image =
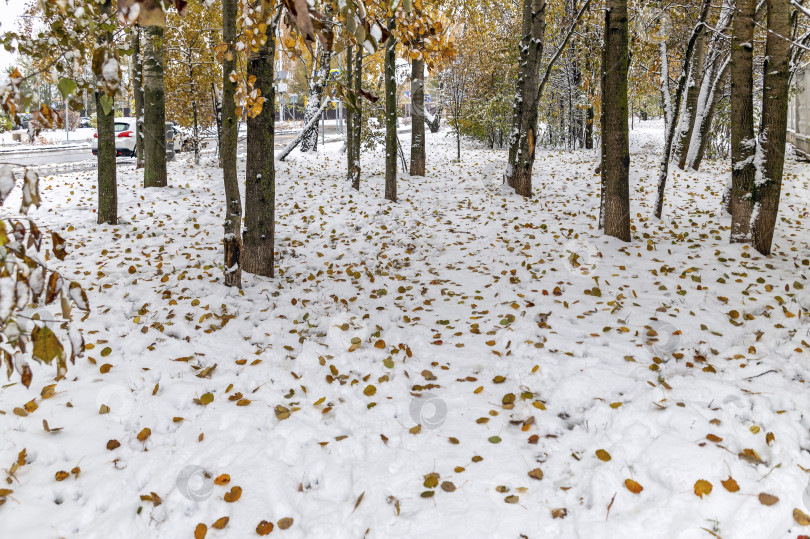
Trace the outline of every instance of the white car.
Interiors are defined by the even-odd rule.
[[[136,156],[136,119],[131,117],[114,118],[115,147],[117,156],[127,155],[128,156]],[[98,133],[95,132],[91,145],[93,155],[97,155],[98,149]]]
[[[136,154],[136,118],[128,117],[114,118],[114,128],[116,152],[117,156],[127,156],[134,157]],[[189,142],[182,132],[167,121],[166,126],[166,134],[167,142],[173,142],[174,152],[178,153],[182,151]],[[97,155],[98,147],[98,134],[95,132],[91,145],[93,155]]]

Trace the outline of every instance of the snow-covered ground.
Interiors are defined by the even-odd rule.
[[[54,147],[64,147],[65,145],[76,146],[89,146],[96,132],[96,128],[78,128],[68,133],[64,129],[56,130],[43,130],[33,142],[30,141],[27,130],[19,130],[12,132],[0,133],[0,150],[12,150],[16,152],[28,149],[44,149]],[[15,133],[20,135],[22,141],[15,141],[13,136]]]
[[[92,311],[82,324],[89,351],[45,399],[39,389],[53,383],[51,368],[36,366],[31,391],[15,383],[0,390],[0,467],[8,469],[25,449],[24,463],[4,487],[13,490],[0,510],[0,538],[191,538],[200,523],[208,528],[207,537],[255,538],[261,520],[276,524],[271,536],[327,538],[387,537],[780,538],[810,533],[794,509],[810,514],[810,265],[810,165],[788,162],[773,255],[764,258],[748,247],[728,244],[729,218],[718,210],[730,165],[707,161],[704,173],[672,172],[663,222],[651,217],[661,138],[661,123],[647,122],[632,132],[632,243],[605,238],[598,229],[598,182],[595,151],[539,151],[535,174],[535,197],[526,201],[501,187],[504,152],[467,148],[457,164],[453,136],[428,134],[428,177],[400,176],[398,204],[384,201],[382,155],[364,156],[361,193],[349,190],[337,142],[316,155],[293,154],[277,168],[277,275],[273,280],[245,275],[243,292],[221,286],[223,179],[211,160],[197,169],[185,161],[170,164],[170,187],[144,190],[134,168],[119,168],[120,226],[95,225],[95,173],[56,176],[42,180],[43,205],[33,216],[68,239],[73,250],[59,267],[90,289]],[[24,417],[13,410],[36,398],[37,409]],[[222,530],[212,526],[222,517],[230,518]]]

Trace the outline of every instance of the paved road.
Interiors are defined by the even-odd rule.
[[[82,148],[36,152],[5,153],[0,156],[0,163],[16,165],[20,168],[25,166],[32,167],[41,174],[46,173],[81,172],[96,169],[96,160],[88,146],[87,148]],[[275,147],[282,147],[296,136],[298,132],[286,132],[275,134]],[[204,147],[203,152],[215,150],[215,139],[208,139],[203,141]],[[237,151],[243,154],[246,150],[246,141],[245,136],[242,132],[238,144]],[[118,165],[131,165],[135,162],[134,158],[126,157],[120,157],[116,159]],[[337,132],[333,121],[331,126],[327,124],[326,131],[327,136],[334,136]],[[193,155],[189,152],[178,154],[177,159],[189,159]]]

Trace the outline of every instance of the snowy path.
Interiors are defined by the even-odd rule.
[[[170,188],[145,190],[127,168],[119,179],[120,226],[96,226],[94,174],[82,173],[44,179],[37,219],[66,237],[73,249],[62,265],[89,289],[93,308],[82,328],[90,349],[45,400],[38,389],[52,383],[50,370],[36,365],[31,392],[17,384],[0,389],[0,467],[9,468],[25,448],[25,461],[7,487],[14,491],[0,510],[0,537],[192,537],[198,523],[207,524],[209,537],[253,538],[262,519],[277,524],[271,536],[331,538],[370,537],[711,537],[702,527],[726,538],[782,538],[810,532],[794,523],[793,508],[810,513],[810,424],[810,246],[810,165],[789,161],[772,257],[765,259],[749,248],[728,245],[729,219],[717,211],[729,166],[707,161],[705,173],[673,172],[663,222],[651,217],[661,126],[652,122],[633,132],[632,199],[633,243],[621,244],[597,231],[598,197],[594,152],[540,151],[535,172],[535,198],[523,201],[502,188],[503,152],[465,149],[462,164],[454,163],[454,138],[428,134],[428,178],[401,177],[397,205],[382,199],[382,156],[364,157],[361,194],[348,189],[338,143],[311,157],[296,152],[277,166],[277,278],[245,277],[243,294],[221,286],[221,172],[210,164],[196,169],[187,162],[170,164]],[[698,497],[693,488],[701,478],[714,485],[711,494]],[[38,409],[24,417],[13,411],[35,397]],[[57,482],[54,474],[79,467],[80,473]],[[757,496],[764,492],[780,498],[768,507]],[[740,488],[732,493],[720,483],[731,476]],[[644,488],[636,495],[625,484],[629,478]],[[221,531],[211,525],[225,515],[230,519]],[[213,484],[222,473],[231,476],[227,485]],[[294,523],[282,531],[278,521],[289,516]]]

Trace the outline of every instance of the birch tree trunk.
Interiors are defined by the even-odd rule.
[[[699,92],[704,78],[706,31],[701,31],[696,41],[691,68],[687,82],[686,95],[683,107],[683,113],[679,121],[679,125],[672,156],[678,160],[677,166],[682,170],[685,168],[690,141],[695,124]]]
[[[606,0],[604,42],[601,69],[602,114],[601,121],[601,150],[602,162],[601,166],[602,186],[603,223],[605,233],[624,241],[630,241],[629,188],[629,145],[627,79],[629,64],[627,0]]]
[[[384,68],[385,108],[385,140],[386,144],[385,163],[385,198],[393,202],[397,202],[397,137],[396,128],[397,112],[395,71],[396,57],[395,52],[396,42],[393,36],[389,36],[385,46]],[[396,21],[389,17],[388,24],[389,31],[394,30]]]
[[[131,48],[133,49],[132,64],[132,77],[134,100],[136,123],[136,169],[143,168],[144,164],[143,118],[144,108],[143,75],[143,59],[140,46],[141,36],[141,28],[137,23],[133,28],[131,39]]]
[[[256,52],[252,52],[248,60],[248,76],[255,76],[255,85],[264,101],[260,115],[247,119],[247,152],[245,198],[245,218],[242,266],[245,271],[264,276],[272,277],[274,273],[274,230],[275,206],[274,131],[275,97],[273,84],[274,74],[273,65],[275,49],[275,42],[268,28],[269,37],[265,45]]]
[[[241,287],[241,267],[240,262],[242,247],[241,233],[242,209],[237,174],[237,154],[238,120],[235,110],[235,99],[236,83],[231,80],[230,75],[236,67],[236,55],[235,44],[237,34],[236,30],[237,0],[222,0],[223,19],[223,39],[227,47],[223,60],[223,88],[220,117],[221,127],[220,154],[225,192],[224,249],[224,281],[226,286]]]
[[[144,120],[143,124],[144,138],[144,187],[163,187],[167,185],[166,157],[165,99],[164,80],[163,53],[163,43],[164,29],[160,26],[148,26],[144,28],[145,35],[144,58],[143,66],[144,72]]]
[[[97,220],[98,224],[108,223],[106,224],[116,225],[118,221],[117,210],[117,194],[116,155],[114,125],[114,107],[110,101],[106,114],[101,100],[106,98],[96,89],[95,96],[97,115],[97,124],[98,144],[97,153],[98,173],[97,177],[98,189],[98,197]],[[100,5],[102,18],[110,19],[112,0],[106,0]],[[112,33],[103,31],[97,38],[98,43],[109,46],[112,42]]]
[[[730,68],[730,57],[726,57],[720,67],[719,73],[715,76],[710,86],[709,93],[706,100],[709,103],[703,107],[702,112],[696,120],[696,127],[694,131],[690,145],[688,157],[688,167],[693,170],[698,171],[708,145],[710,130],[716,110],[722,95],[722,90],[726,84]]]
[[[424,176],[426,163],[425,139],[424,102],[424,62],[421,60],[413,60],[412,65],[411,88],[412,134],[410,161],[410,168],[409,173],[413,176]]]
[[[318,139],[318,123],[309,124],[315,114],[320,114],[322,109],[321,102],[324,98],[323,94],[329,78],[331,57],[331,52],[322,48],[318,40],[315,55],[317,59],[313,59],[313,68],[310,78],[308,94],[304,117],[304,126],[311,126],[304,130],[304,135],[301,141],[301,152],[317,151]],[[332,26],[333,7],[331,3],[326,3],[323,12],[326,29],[330,30]]]
[[[791,36],[790,20],[791,16],[791,7],[790,0],[767,0],[767,9],[768,31],[766,43],[766,53],[764,66],[763,103],[759,142],[759,150],[763,157],[752,190],[752,197],[754,205],[752,220],[752,244],[757,251],[764,255],[771,254],[772,240],[777,219],[784,163],[786,137],[789,78],[790,41],[783,36]]]
[[[754,158],[756,147],[754,135],[753,106],[753,51],[755,0],[736,0],[737,9],[732,26],[731,63],[731,151],[732,172],[729,207],[732,217],[730,239],[730,243],[746,243],[750,241],[751,221],[753,206],[751,195],[755,174]]]
[[[677,84],[675,97],[671,106],[670,120],[666,127],[664,146],[659,172],[656,203],[654,212],[656,217],[660,219],[662,215],[664,198],[672,148],[679,116],[680,107],[691,64],[696,42],[703,29],[710,5],[710,0],[704,0],[699,17],[688,42],[683,65]],[[662,71],[662,78],[668,78],[668,74]]]

